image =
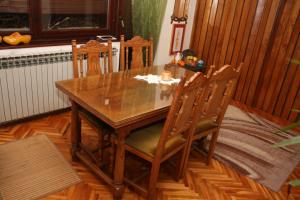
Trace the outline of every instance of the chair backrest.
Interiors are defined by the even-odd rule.
[[[157,154],[162,154],[164,150],[166,142],[173,137],[175,137],[180,134],[185,135],[191,126],[195,124],[195,117],[196,113],[197,101],[200,95],[202,95],[203,86],[204,86],[207,80],[205,76],[204,77],[202,73],[198,72],[191,77],[187,82],[186,75],[182,78],[176,90],[176,94],[175,95],[169,112],[161,135],[156,152],[156,156],[160,156]]]
[[[129,69],[139,68],[151,66],[153,65],[153,41],[151,37],[148,41],[142,38],[143,37],[137,36],[134,37],[130,40],[124,41],[124,35],[121,35],[120,44],[120,69],[121,71]],[[131,60],[130,62],[129,54],[130,50],[132,52]],[[145,63],[144,60],[144,54],[145,56]]]
[[[113,71],[112,64],[112,44],[111,40],[108,40],[108,44],[106,45],[99,42],[95,40],[91,40],[86,43],[87,44],[82,45],[79,47],[77,47],[76,40],[72,40],[72,44],[73,64],[73,68],[74,78],[76,78],[83,77],[85,69],[84,70],[85,61],[86,59],[86,76],[99,74],[101,75],[105,73],[110,73]],[[103,62],[103,72],[101,69],[101,65]],[[102,61],[100,60],[100,56],[104,60]]]
[[[199,109],[197,112],[199,116],[198,120],[199,119],[208,118],[215,119],[219,125],[222,121],[227,108],[232,98],[240,73],[242,64],[236,69],[230,65],[226,65],[222,67],[218,70],[214,72],[208,73],[208,79],[207,84],[204,88],[203,95],[201,99],[199,99]]]

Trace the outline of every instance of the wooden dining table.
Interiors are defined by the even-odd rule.
[[[124,191],[125,140],[126,136],[133,130],[146,125],[165,118],[170,107],[177,84],[167,85],[169,84],[151,84],[146,81],[135,79],[135,75],[146,75],[148,74],[159,75],[165,70],[170,71],[173,78],[179,78],[185,73],[185,69],[174,66],[169,66],[157,66],[140,69],[130,70],[95,76],[91,76],[69,80],[65,80],[56,82],[56,87],[68,96],[71,102],[71,107],[72,111],[71,118],[71,152],[73,160],[79,160],[87,164],[92,171],[112,187],[115,199],[121,199]],[[116,146],[115,161],[112,176],[107,175],[97,164],[92,164],[85,159],[80,152],[81,142],[81,124],[78,112],[80,108],[92,114],[100,120],[113,128],[116,136]]]

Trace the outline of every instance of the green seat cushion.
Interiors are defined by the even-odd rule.
[[[196,135],[198,133],[200,133],[206,131],[210,129],[215,128],[218,126],[216,122],[213,120],[208,119],[206,120],[201,120],[201,121],[197,123],[195,130]]]
[[[157,146],[163,129],[164,123],[165,122],[159,122],[132,132],[126,139],[126,144],[148,155],[152,157],[154,157]],[[179,145],[184,143],[186,141],[185,140],[180,133],[179,135],[173,137],[168,140],[165,147],[165,152],[168,152]]]

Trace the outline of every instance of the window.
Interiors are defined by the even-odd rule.
[[[0,3],[0,32],[7,31],[29,31],[29,22],[28,1],[26,0],[19,0],[15,2],[11,0],[1,0]]]
[[[0,0],[0,35],[8,35],[13,32],[18,31],[23,34],[31,34],[34,41],[66,41],[70,42],[70,39],[86,39],[95,38],[96,35],[107,34],[118,35],[119,25],[119,14],[122,12],[117,8],[122,8],[121,4],[123,0]]]
[[[73,0],[71,4],[66,4],[64,1],[42,0],[41,6],[42,16],[42,22],[43,30],[57,30],[80,29],[93,29],[106,28],[108,24],[107,22],[108,16],[108,0],[85,0],[87,1],[79,0]]]

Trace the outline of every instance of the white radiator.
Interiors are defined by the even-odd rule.
[[[46,47],[19,49],[0,50],[0,125],[13,120],[20,119],[53,111],[69,107],[70,105],[67,97],[55,87],[55,81],[70,79],[73,77],[73,71],[71,45],[65,45],[67,46]],[[113,45],[114,49],[113,58],[114,71],[118,71],[119,65],[119,43],[114,41]]]

